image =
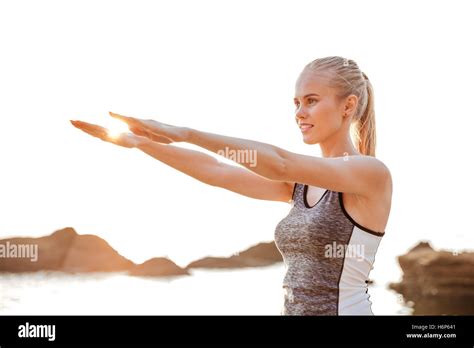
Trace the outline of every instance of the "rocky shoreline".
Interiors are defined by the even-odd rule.
[[[261,243],[229,257],[206,257],[192,262],[183,268],[167,258],[159,257],[153,258],[141,264],[136,264],[118,253],[103,239],[94,235],[79,235],[71,226],[57,231],[48,236],[36,238],[12,238],[0,240],[0,272],[9,272],[14,273],[44,271],[46,270],[73,273],[102,272],[126,272],[134,276],[168,276],[189,275],[192,268],[234,268],[267,266],[277,262],[282,262],[281,256],[274,242]]]

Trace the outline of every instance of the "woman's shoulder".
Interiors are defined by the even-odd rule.
[[[363,161],[364,166],[374,174],[371,178],[376,178],[377,183],[382,183],[385,191],[392,191],[392,177],[391,172],[389,168],[384,161],[380,159],[373,156],[363,155],[357,155],[360,161]]]
[[[391,173],[387,165],[380,159],[373,156],[358,154],[359,155],[351,156],[352,157],[357,158],[359,162],[360,161],[366,166],[372,170],[376,171],[378,173],[382,176],[386,176],[391,178]]]

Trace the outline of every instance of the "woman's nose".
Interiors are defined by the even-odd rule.
[[[297,110],[296,109],[295,115],[295,119],[298,124],[299,120],[301,120],[307,118],[307,114],[301,110],[301,108]]]

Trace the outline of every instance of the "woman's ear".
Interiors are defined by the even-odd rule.
[[[344,117],[353,116],[354,116],[357,108],[358,102],[358,97],[352,94],[345,99],[343,115]]]

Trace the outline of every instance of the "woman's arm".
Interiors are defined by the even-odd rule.
[[[233,153],[255,153],[255,166],[250,162],[239,162],[237,157],[237,162],[252,171],[271,180],[292,183],[297,182],[328,189],[333,191],[359,194],[370,198],[374,191],[383,190],[391,184],[391,176],[387,167],[379,160],[370,156],[357,156],[326,158],[297,154],[272,145],[255,141],[208,133],[186,127],[184,141],[201,147],[216,153],[222,152]]]
[[[180,171],[202,182],[213,186],[220,187],[245,196],[257,199],[275,201],[290,202],[293,189],[293,183],[289,183],[278,181],[273,181],[255,174],[243,168],[223,163],[213,157],[198,151],[183,148],[171,145],[166,145],[158,143],[144,137],[139,137],[136,148],[171,167]]]
[[[187,129],[170,126],[174,131],[174,136],[164,137],[160,135],[155,136],[146,129],[137,127],[133,128],[135,132],[146,136],[129,133],[121,133],[116,136],[111,136],[106,128],[85,122],[71,120],[72,124],[77,128],[103,141],[128,148],[137,148],[158,160],[200,181],[210,185],[220,187],[253,198],[265,200],[291,202],[293,183],[287,183],[269,180],[243,168],[225,164],[212,157],[197,151],[182,148],[169,145],[163,145],[181,139]],[[148,139],[151,135],[152,140]],[[159,143],[154,141],[158,139]]]
[[[172,126],[153,120],[143,120],[111,113],[115,117],[128,123],[129,127],[141,127],[148,133],[160,136],[164,136],[174,141],[183,141],[196,145],[233,160],[253,172],[270,180],[292,183],[296,182],[328,189],[333,191],[351,193],[367,197],[372,197],[375,191],[379,192],[391,188],[391,176],[387,167],[379,160],[370,156],[356,156],[325,158],[314,156],[308,156],[288,151],[272,145],[255,141],[199,131],[189,128]]]

